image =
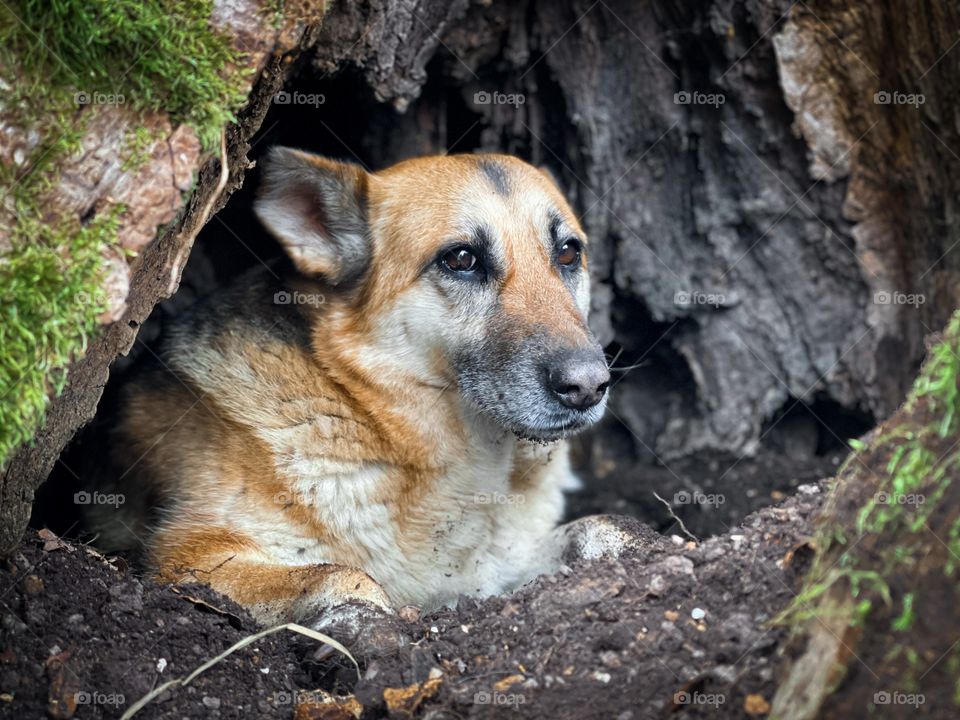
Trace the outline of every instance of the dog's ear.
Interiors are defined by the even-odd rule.
[[[254,209],[261,222],[283,245],[287,253],[298,269],[306,275],[320,277],[332,285],[348,284],[360,278],[368,265],[371,248],[367,217],[367,201],[368,175],[362,168],[285,147],[272,147],[262,162],[261,182]]]

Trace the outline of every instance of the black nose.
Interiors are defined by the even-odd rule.
[[[549,363],[547,375],[549,388],[565,406],[579,410],[585,410],[599,403],[602,399],[610,381],[610,373],[603,356],[592,351],[576,351],[558,356]]]

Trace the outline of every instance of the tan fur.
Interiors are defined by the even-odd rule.
[[[213,302],[211,314],[179,332],[163,356],[167,369],[132,386],[114,438],[116,464],[123,473],[110,481],[133,499],[115,514],[99,512],[96,522],[109,546],[140,541],[162,579],[203,581],[250,608],[262,622],[301,620],[352,597],[380,607],[410,603],[429,606],[452,601],[461,593],[483,594],[513,587],[540,571],[562,512],[562,488],[572,482],[565,441],[540,444],[519,440],[463,403],[451,354],[414,329],[426,312],[445,317],[441,297],[424,279],[423,270],[444,246],[465,233],[465,217],[481,219],[491,230],[506,267],[494,319],[454,313],[438,324],[437,334],[470,337],[485,328],[470,325],[497,322],[495,337],[519,343],[537,331],[563,347],[586,348],[593,342],[586,325],[585,285],[573,293],[565,284],[544,244],[544,207],[558,214],[570,231],[583,236],[574,214],[545,174],[510,156],[484,156],[503,170],[509,192],[500,192],[473,156],[420,158],[371,175],[327,160],[303,156],[363,195],[372,242],[363,281],[334,288],[329,279],[346,269],[346,260],[296,237],[286,245],[301,274],[284,285],[290,291],[324,296],[323,304],[281,308],[266,306],[260,281]],[[322,230],[329,219],[295,196],[290,206]],[[289,337],[300,324],[307,329],[304,343]],[[514,503],[483,504],[499,493]],[[272,316],[288,318],[271,328]]]

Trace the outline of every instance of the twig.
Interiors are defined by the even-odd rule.
[[[199,675],[220,662],[237,650],[247,646],[266,636],[282,630],[290,630],[327,644],[348,657],[353,663],[357,670],[359,680],[360,672],[357,661],[345,647],[328,636],[295,623],[287,623],[279,626],[272,627],[242,639],[220,654],[197,668],[185,678],[175,678],[155,688],[136,702],[121,716],[121,720],[127,720],[132,717],[156,697],[169,688],[186,685]]]
[[[666,506],[670,515],[679,525],[681,529],[690,539],[699,544],[699,539],[688,530],[683,522],[674,512],[671,505],[654,491],[653,495]]]

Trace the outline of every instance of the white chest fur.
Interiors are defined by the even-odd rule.
[[[474,427],[474,444],[410,502],[398,508],[396,471],[387,464],[342,464],[283,446],[276,435],[271,438],[277,464],[291,481],[289,493],[282,493],[274,507],[254,513],[235,513],[234,522],[241,521],[272,561],[284,564],[337,563],[362,568],[383,586],[395,605],[411,604],[426,608],[454,603],[459,595],[486,596],[514,588],[538,574],[544,543],[562,516],[563,505],[562,489],[569,486],[571,479],[565,443],[530,449],[511,436],[487,427]],[[321,538],[289,521],[290,503],[305,505],[325,531]]]

